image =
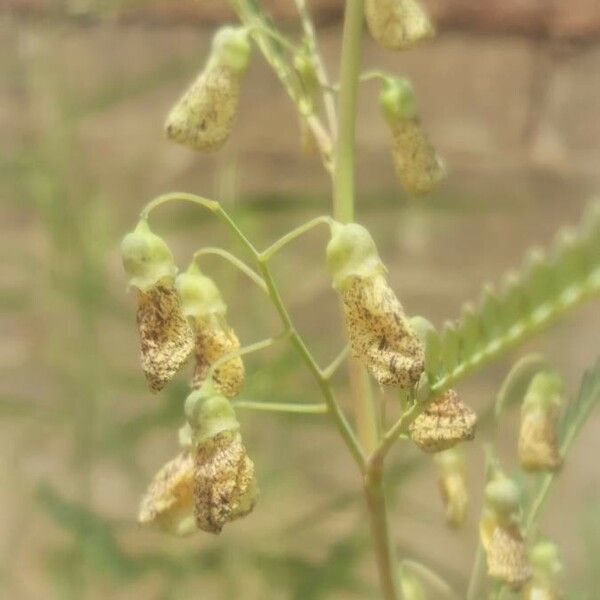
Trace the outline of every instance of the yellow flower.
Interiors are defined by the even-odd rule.
[[[250,51],[250,47],[246,30],[242,28],[224,27],[215,36],[211,55],[206,66],[197,78],[170,111],[165,124],[165,130],[168,137],[174,141],[202,151],[213,151],[221,147],[228,139],[237,110],[240,91],[241,77],[247,67]]]
[[[424,367],[424,354],[423,345],[412,329],[401,305],[385,278],[385,268],[378,255],[374,241],[366,229],[358,224],[336,224],[332,227],[332,236],[327,248],[327,261],[332,275],[334,287],[340,295],[352,355],[362,362],[380,385],[398,385],[404,388],[412,388],[417,384]]]
[[[474,436],[477,417],[474,411],[460,400],[455,390],[449,390],[433,401],[410,425],[409,432],[412,440],[425,452],[438,452],[448,449],[462,441],[472,440]]]
[[[365,0],[365,15],[370,33],[377,42],[386,48],[395,49],[402,49],[407,48],[423,40],[434,36],[435,31],[425,11],[417,0]]]
[[[436,454],[435,459],[439,469],[439,486],[446,513],[446,522],[452,527],[459,527],[463,525],[466,518],[469,499],[468,494],[466,478],[466,467],[464,453],[460,447],[455,447]]]
[[[186,535],[196,529],[194,514],[194,458],[189,452],[184,451],[165,465],[155,476],[140,504],[138,516],[138,521],[143,524],[154,524],[167,531],[180,535]]]
[[[191,319],[195,334],[195,349],[196,365],[192,383],[194,389],[200,388],[212,371],[212,382],[221,393],[230,398],[240,393],[245,381],[245,370],[241,356],[235,356],[221,362],[222,358],[240,348],[239,340],[233,330],[228,324],[225,317],[227,308],[217,287],[213,280],[203,274],[195,263],[192,263],[185,273],[177,277],[176,286],[182,301],[184,314]]]
[[[388,78],[384,84],[380,96],[380,105],[390,128],[392,145],[392,154],[396,174],[401,185],[409,193],[413,195],[421,195],[433,191],[445,177],[446,173],[444,162],[437,153],[423,129],[416,110],[414,96],[411,85],[405,78]]]
[[[133,232],[125,237],[121,246],[125,269],[130,276],[130,285],[137,288],[137,322],[140,339],[142,368],[152,391],[161,390],[183,366],[193,349],[194,343],[192,330],[182,311],[181,303],[174,286],[174,277],[176,270],[171,253],[163,240],[151,232],[145,220],[141,221]]]

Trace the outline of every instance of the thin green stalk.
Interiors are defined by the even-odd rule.
[[[222,356],[212,364],[208,372],[207,379],[211,378],[218,367],[232,359],[265,349],[271,346],[288,335],[287,331],[278,336],[269,338],[237,349]]]
[[[306,414],[325,414],[329,411],[327,404],[323,403],[310,403],[306,404],[294,403],[277,403],[267,402],[245,401],[234,401],[232,405],[236,408],[248,409],[252,410]]]
[[[263,260],[259,260],[260,269],[266,284],[269,290],[270,296],[285,328],[289,332],[290,340],[313,376],[323,395],[336,425],[357,464],[362,471],[365,466],[365,456],[351,427],[336,400],[328,381],[323,376],[321,370],[312,356],[305,343],[296,330],[271,274],[267,263]]]
[[[478,597],[485,565],[485,559],[483,547],[480,542],[478,543],[474,562],[469,581],[467,595],[467,600],[478,600],[479,596]]]
[[[209,255],[216,255],[221,257],[233,264],[239,271],[243,273],[257,285],[264,292],[268,294],[268,291],[266,285],[261,277],[255,271],[234,255],[224,249],[216,247],[205,247],[195,252],[193,256],[193,260],[196,261],[202,256]]]
[[[345,361],[348,355],[349,349],[346,345],[342,350],[333,360],[328,366],[321,370],[322,377],[328,380],[330,380],[334,375],[343,362]]]

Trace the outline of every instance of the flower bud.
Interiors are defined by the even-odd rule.
[[[405,572],[400,575],[400,581],[401,595],[403,600],[426,600],[427,598],[424,588],[418,579],[413,575]]]
[[[409,194],[420,195],[430,192],[436,188],[446,175],[444,163],[429,140],[421,125],[420,119],[417,114],[414,96],[410,83],[405,78],[387,78],[383,85],[380,95],[380,106],[390,128],[392,139],[392,153],[396,174],[400,183]]]
[[[166,531],[179,535],[186,535],[193,532],[196,528],[194,513],[194,464],[193,455],[185,451],[165,465],[155,476],[140,504],[138,516],[138,521],[143,524],[154,524]]]
[[[413,331],[400,303],[385,278],[385,268],[379,257],[374,241],[366,229],[358,224],[335,224],[332,229],[332,236],[327,248],[327,260],[335,288],[340,294],[352,355],[362,361],[379,385],[398,385],[404,388],[415,387],[424,368],[424,347]]]
[[[201,389],[192,393],[186,401],[186,413],[193,432],[192,436],[194,443],[194,479],[195,517],[198,528],[211,533],[219,533],[226,523],[246,515],[252,510],[258,498],[258,488],[255,476],[254,464],[248,456],[239,431],[239,426],[233,408],[227,399],[216,391],[211,382],[207,382]]]
[[[243,28],[224,27],[215,34],[209,60],[201,73],[170,111],[165,124],[166,136],[176,142],[203,151],[213,151],[219,149],[228,139],[236,115],[240,92],[241,78],[247,67],[251,50],[247,30]]]
[[[548,541],[544,540],[536,543],[530,550],[529,555],[529,559],[533,569],[533,578],[528,584],[523,591],[523,600],[558,600],[562,597],[558,580],[562,570],[562,566],[556,545]]]
[[[407,49],[420,41],[434,36],[435,30],[421,4],[416,0],[365,0],[365,15],[370,32],[374,39],[384,47],[391,49]]]
[[[448,390],[428,405],[426,409],[409,425],[409,432],[412,440],[425,452],[433,453],[448,449],[460,442],[473,439],[477,417],[474,411],[459,399],[457,393],[453,390]]]
[[[519,512],[520,492],[518,486],[500,472],[497,472],[492,480],[485,487],[485,507],[480,522],[480,538],[487,557],[488,573],[490,577],[498,579],[513,589],[521,589],[531,577],[532,573],[528,560],[526,548],[518,523]]]
[[[519,459],[522,467],[527,470],[555,470],[560,467],[562,460],[558,443],[557,426],[558,409],[561,403],[562,380],[556,373],[544,372],[536,375],[532,380],[525,397],[521,410],[521,420],[519,436]]]
[[[457,528],[463,525],[466,518],[469,499],[468,494],[466,478],[466,467],[464,453],[460,447],[455,447],[436,454],[435,461],[439,469],[439,486],[446,513],[446,521],[449,526]]]
[[[137,322],[140,339],[142,367],[151,390],[157,391],[163,388],[174,376],[184,364],[193,348],[193,333],[181,309],[180,301],[174,286],[174,277],[176,270],[171,253],[162,239],[151,232],[146,221],[141,221],[133,232],[128,234],[124,239],[121,246],[124,266],[131,278],[129,283],[137,289]]]
[[[191,318],[195,334],[195,347],[196,365],[192,383],[194,389],[199,388],[206,379],[215,363],[224,357],[240,348],[240,343],[232,328],[228,324],[225,317],[227,307],[214,281],[202,274],[194,262],[186,272],[177,277],[176,286],[181,298],[184,313]],[[212,371],[212,380],[216,387],[227,397],[235,397],[241,390],[245,380],[245,371],[243,361],[239,355],[218,364]]]

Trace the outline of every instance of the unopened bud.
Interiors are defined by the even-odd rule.
[[[439,470],[439,486],[446,513],[446,521],[450,527],[459,527],[463,525],[466,518],[469,499],[468,494],[466,478],[466,464],[463,450],[459,446],[441,452],[435,455],[435,460]]]
[[[365,0],[365,15],[370,32],[374,39],[384,47],[392,49],[404,49],[410,47],[423,40],[433,37],[435,30],[421,4],[416,0]]]
[[[517,484],[511,479],[499,472],[495,476],[492,480],[487,483],[484,493],[486,505],[503,518],[508,518],[516,514],[519,510],[521,498],[521,492]]]
[[[138,521],[143,524],[154,524],[162,529],[177,535],[186,535],[193,532],[196,528],[194,513],[194,458],[189,452],[183,452],[169,462],[156,474],[140,504],[138,516]]]
[[[448,390],[439,397],[430,403],[428,407],[410,424],[409,431],[412,440],[425,452],[435,453],[452,447],[462,441],[473,440],[477,418],[475,412],[462,401],[454,390]]]
[[[200,387],[212,371],[212,380],[216,387],[228,397],[234,397],[240,392],[245,381],[245,371],[243,362],[240,355],[221,361],[227,355],[240,349],[240,343],[232,328],[228,324],[225,317],[227,307],[215,283],[208,277],[202,274],[194,262],[188,270],[177,278],[176,286],[182,299],[183,309],[186,315],[191,318],[195,334],[195,347],[196,365],[191,386],[195,389]]]
[[[201,389],[192,393],[186,401],[186,414],[192,429],[192,438],[194,442],[194,487],[196,524],[200,529],[212,533],[219,533],[224,525],[251,512],[258,498],[259,491],[255,477],[254,463],[248,456],[242,440],[234,410],[228,400],[217,392],[209,381]]]
[[[403,573],[400,578],[401,596],[403,600],[428,600],[424,589],[418,578],[411,574],[407,573]]]
[[[437,153],[423,129],[419,118],[417,114],[414,96],[410,83],[404,78],[387,78],[383,85],[380,97],[380,106],[389,126],[392,138],[392,154],[396,174],[400,183],[409,194],[420,195],[428,193],[435,189],[446,176],[444,162]]]
[[[247,30],[243,28],[225,27],[218,31],[213,40],[213,46],[209,60],[201,73],[170,111],[165,124],[166,135],[172,140],[202,151],[213,151],[218,149],[228,140],[237,111],[240,92],[241,77],[247,66],[251,50]]]
[[[142,367],[151,390],[156,391],[161,389],[169,382],[185,363],[193,348],[193,334],[189,324],[182,310],[180,300],[174,286],[174,277],[176,270],[171,253],[162,239],[151,232],[145,220],[141,221],[133,232],[125,237],[121,246],[124,266],[130,277],[130,284],[137,288],[137,322],[140,339]]]
[[[519,458],[522,468],[529,470],[556,470],[562,463],[558,441],[557,428],[558,409],[562,400],[562,380],[556,373],[544,372],[536,375],[533,379],[526,394],[521,411],[521,420],[519,436]]]
[[[332,237],[327,248],[327,260],[335,288],[341,296],[346,326],[353,356],[360,359],[380,385],[398,385],[404,388],[412,388],[417,384],[424,367],[424,354],[423,345],[414,333],[399,301],[385,278],[385,268],[379,257],[374,241],[366,229],[358,224],[335,224],[332,230]]]

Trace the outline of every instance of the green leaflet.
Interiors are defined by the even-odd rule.
[[[433,392],[439,393],[449,388],[463,377],[532,335],[581,302],[600,292],[600,202],[595,202],[589,207],[577,228],[560,231],[548,252],[536,248],[529,252],[520,270],[509,272],[498,288],[486,285],[477,304],[466,306],[458,320],[444,326],[440,333],[431,330],[427,335],[425,369]]]

